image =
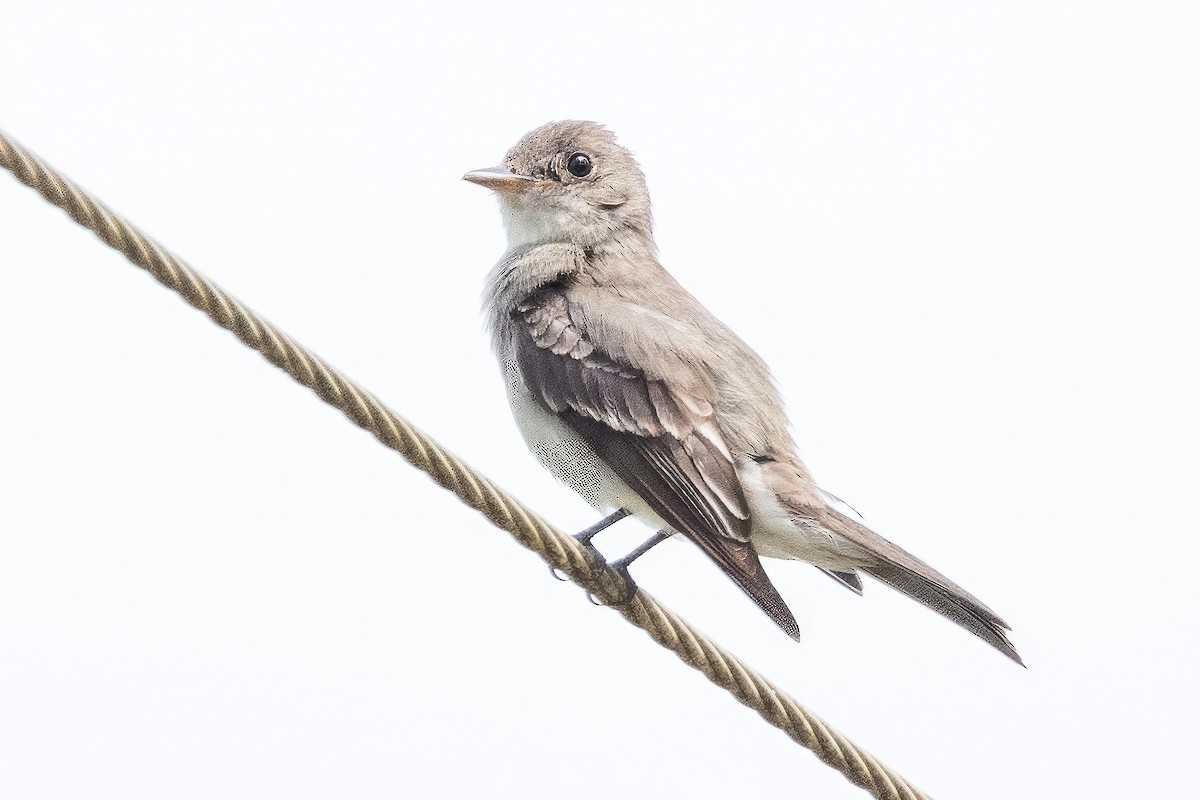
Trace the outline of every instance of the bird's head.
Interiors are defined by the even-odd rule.
[[[526,134],[508,152],[501,166],[467,173],[463,179],[493,190],[499,197],[510,249],[552,242],[570,243],[582,248],[592,248],[610,240],[637,237],[651,240],[651,221],[649,199],[644,177],[630,152],[617,143],[612,133],[598,123],[575,121],[551,122]]]

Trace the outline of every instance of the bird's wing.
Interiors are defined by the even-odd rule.
[[[702,389],[673,385],[669,377],[650,377],[627,356],[619,360],[606,352],[586,328],[585,315],[568,289],[553,284],[534,293],[516,308],[516,358],[526,385],[540,404],[563,419],[631,489],[638,493],[661,518],[700,547],[791,637],[799,638],[797,622],[768,577],[750,543],[750,512],[731,454],[714,418],[713,398]]]

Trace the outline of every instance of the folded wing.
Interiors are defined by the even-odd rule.
[[[605,352],[584,327],[587,316],[574,307],[569,287],[553,285],[540,289],[517,307],[516,358],[531,394],[549,411],[560,416],[632,490],[636,491],[661,518],[700,547],[791,637],[799,638],[795,619],[765,572],[750,542],[750,512],[731,454],[715,422],[711,393],[692,386],[674,385],[669,378],[649,376],[627,356],[620,360]]]

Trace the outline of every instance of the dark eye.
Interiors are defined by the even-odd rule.
[[[582,153],[576,153],[569,158],[568,165],[568,170],[573,176],[581,178],[587,176],[591,171],[592,165],[589,157]]]

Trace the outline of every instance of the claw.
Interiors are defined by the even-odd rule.
[[[629,603],[638,591],[638,587],[629,570],[628,564],[623,564],[627,557],[609,565],[626,580],[627,590],[613,605],[623,605]]]
[[[610,605],[624,605],[632,600],[638,589],[636,581],[632,577],[629,567],[635,561],[655,546],[671,537],[671,531],[658,531],[656,534],[625,556],[609,563],[608,566],[621,575],[626,580],[627,592]],[[589,601],[596,605],[607,605],[598,601],[589,591],[587,594]]]

